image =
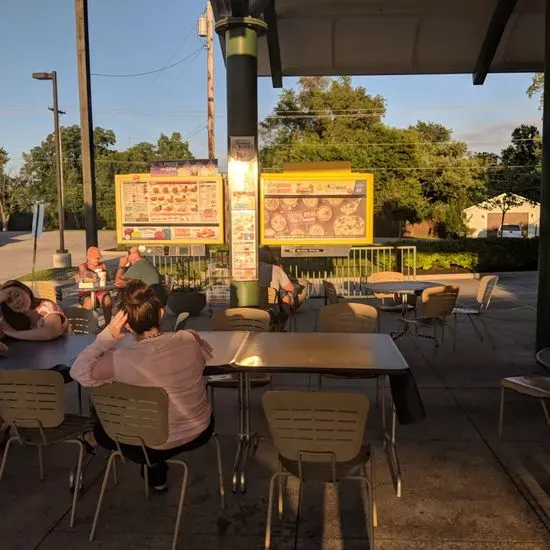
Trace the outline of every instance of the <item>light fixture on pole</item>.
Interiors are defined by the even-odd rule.
[[[53,107],[55,136],[56,166],[56,177],[58,201],[59,248],[53,258],[53,267],[70,267],[72,263],[71,254],[65,249],[64,236],[64,200],[61,153],[62,149],[62,145],[59,118],[57,83],[57,74],[55,70],[51,72],[38,72],[32,73],[32,78],[39,80],[52,80]]]

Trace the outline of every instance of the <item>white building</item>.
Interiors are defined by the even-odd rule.
[[[499,208],[487,208],[487,201],[470,207],[464,210],[466,225],[470,228],[471,232],[470,237],[479,238],[490,236],[496,236],[502,222],[502,210]],[[540,203],[533,204],[522,197],[516,196],[519,199],[523,201],[523,204],[509,209],[506,213],[504,221],[505,224],[519,224],[528,238],[538,236],[539,232]],[[494,198],[498,199],[505,196],[503,194]]]

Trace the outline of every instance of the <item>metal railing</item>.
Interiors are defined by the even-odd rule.
[[[348,257],[282,258],[283,267],[288,274],[299,279],[307,279],[310,284],[310,296],[324,296],[322,281],[327,280],[335,284],[338,293],[346,297],[358,296],[364,293],[362,286],[371,274],[383,271],[397,271],[402,273],[409,279],[416,279],[416,246],[371,246],[369,247],[355,247],[350,250]],[[171,276],[178,285],[188,284],[205,288],[217,283],[209,275],[209,265],[212,274],[212,266],[229,266],[229,250],[218,250],[205,257],[152,256],[151,260],[161,274]]]
[[[364,294],[362,286],[371,274],[384,271],[397,271],[402,273],[409,279],[416,279],[416,246],[373,246],[371,247],[355,247],[351,249],[347,258],[287,258],[283,260],[285,271],[298,279],[307,279],[310,284],[310,296],[324,296],[322,281],[327,280],[334,284],[339,294],[345,297],[352,297]]]

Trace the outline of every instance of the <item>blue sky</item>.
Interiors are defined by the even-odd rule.
[[[161,73],[138,78],[112,78],[92,77],[94,124],[113,129],[117,136],[117,147],[122,149],[141,141],[153,141],[163,132],[178,131],[188,137],[193,153],[198,157],[206,156],[206,84],[205,65],[206,53],[196,31],[196,22],[205,5],[199,0],[90,0],[89,5],[92,73],[123,74],[148,71],[185,59],[180,65]],[[32,80],[31,72],[58,70],[60,107],[67,111],[61,122],[65,125],[79,123],[75,43],[74,0],[4,0],[0,28],[0,47],[4,67],[0,96],[0,145],[9,151],[14,170],[20,165],[22,152],[38,144],[53,128],[52,114],[46,109],[51,103],[50,83]],[[499,151],[508,141],[512,129],[520,123],[539,124],[541,116],[536,99],[528,99],[525,93],[531,75],[489,75],[484,86],[474,88],[470,75],[354,78],[354,83],[364,85],[369,93],[382,95],[387,101],[387,123],[404,127],[419,119],[441,122],[454,130],[455,137],[466,140],[473,150]],[[216,138],[218,155],[224,163],[226,146],[225,103],[225,70],[216,41]],[[261,79],[259,87],[260,117],[269,113],[277,100],[279,91],[272,89],[270,79]],[[296,79],[285,79],[285,86],[294,86]]]

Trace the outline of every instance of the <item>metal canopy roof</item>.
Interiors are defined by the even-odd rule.
[[[487,72],[531,72],[544,70],[544,0],[250,0],[213,0],[216,18],[245,9],[257,16],[261,12],[270,28],[267,35],[259,39],[259,76],[272,76],[274,86],[281,86],[281,76],[338,75],[366,75],[472,73],[476,83],[483,83]]]

